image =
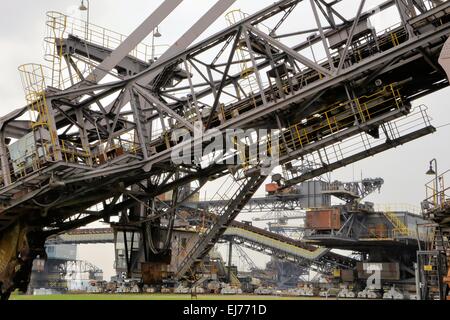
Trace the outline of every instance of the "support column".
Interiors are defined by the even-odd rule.
[[[54,160],[57,161],[62,161],[62,154],[58,135],[57,130],[55,118],[55,113],[52,106],[52,100],[47,98],[46,102],[47,106],[46,106],[48,114],[47,115],[47,121],[50,137],[51,135],[51,141],[53,149]]]
[[[420,280],[420,276],[418,262],[416,263],[414,263],[415,274],[416,290],[416,298],[417,300],[421,300],[421,291]]]
[[[4,185],[6,186],[10,184],[11,184],[11,174],[10,172],[7,148],[5,141],[5,139],[4,132],[0,132],[0,151],[1,171]]]
[[[233,242],[234,242],[232,237],[229,242],[228,257],[228,263],[227,278],[229,283],[231,283],[231,275],[232,257],[232,250]]]
[[[408,11],[410,10],[404,2],[405,1],[400,0],[396,0],[395,2],[401,18],[402,22],[406,29],[410,38],[412,38],[414,36],[413,29],[409,23],[408,22],[409,18],[407,12]]]
[[[85,126],[85,122],[83,118],[83,113],[81,109],[82,108],[77,108],[75,111],[76,116],[78,125],[80,126],[79,129],[79,133],[83,149],[88,155],[87,160],[86,158],[87,165],[91,166],[92,164],[92,159],[89,141],[87,135],[86,129]]]

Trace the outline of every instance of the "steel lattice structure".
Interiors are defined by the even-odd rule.
[[[258,164],[249,166],[247,154],[238,151],[255,143],[247,137],[219,153],[219,158],[230,154],[244,159],[243,164],[232,167],[210,160],[218,155],[210,149],[202,160],[179,166],[173,163],[171,156],[174,148],[200,143],[195,139],[178,143],[170,138],[176,128],[194,133],[200,123],[208,138],[212,128],[222,133],[231,128],[277,129],[281,137],[278,151],[281,165],[297,160],[315,165],[306,172],[292,172],[290,183],[298,183],[434,132],[424,107],[412,108],[411,101],[447,86],[449,81],[437,61],[450,29],[448,1],[386,0],[375,10],[363,11],[365,0],[361,1],[353,17],[348,19],[339,9],[345,1],[305,0],[286,0],[275,3],[252,15],[234,12],[226,16],[229,27],[193,45],[198,36],[233,4],[236,0],[220,0],[158,59],[150,59],[141,43],[183,0],[164,1],[129,37],[117,39],[117,34],[91,26],[81,29],[76,21],[55,12],[49,13],[47,24],[50,29],[48,59],[50,68],[32,64],[20,66],[28,105],[0,118],[1,189],[0,246],[5,253],[0,257],[0,277],[2,296],[7,297],[12,288],[26,288],[33,258],[42,252],[45,239],[49,236],[119,214],[124,225],[132,223],[143,229],[144,238],[156,240],[163,216],[170,227],[177,208],[208,181],[231,174],[235,177],[233,196],[217,213],[219,223],[209,229],[183,266],[180,275],[191,268],[211,246],[265,180],[260,173]],[[376,31],[368,22],[373,14],[397,6],[401,19],[397,25],[387,30]],[[314,26],[302,29],[289,19],[297,11],[314,14]],[[164,210],[153,210],[156,197],[170,190],[174,191],[172,205]],[[162,255],[167,246],[159,247],[151,241],[144,241],[146,252]],[[307,52],[314,49],[324,55],[324,60],[308,57]],[[20,144],[30,147],[25,153]],[[259,135],[258,142],[269,138]],[[33,121],[25,120],[28,112]]]

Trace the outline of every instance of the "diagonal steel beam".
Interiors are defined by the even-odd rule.
[[[101,63],[97,67],[87,78],[88,81],[97,83],[101,80],[121,61],[159,25],[183,0],[166,0],[131,34]]]
[[[188,129],[193,132],[194,130],[194,126],[184,118],[168,107],[163,103],[156,97],[145,90],[141,89],[139,86],[135,85],[136,86],[133,86],[134,91],[138,93],[140,95],[149,103],[153,105],[161,112],[168,114],[169,116],[174,118],[180,122]]]
[[[342,1],[335,1],[335,2],[331,4],[326,3],[324,0],[319,0],[320,2],[326,6],[328,10],[339,18],[343,23],[347,23],[349,21],[343,17],[333,6],[338,3]]]
[[[230,52],[227,65],[226,66],[222,79],[216,94],[214,103],[207,121],[205,128],[208,129],[217,108],[219,104],[219,100],[222,92],[225,85],[226,81],[231,65],[234,56],[241,36],[242,30],[243,29],[239,28],[234,41],[233,46]]]
[[[314,1],[321,12],[323,17],[325,18],[330,26],[333,26],[334,24],[332,17],[328,14],[332,11],[330,10],[329,9],[327,14],[322,6],[323,3],[321,3],[317,0],[314,0]]]
[[[143,77],[147,76],[152,73],[158,74],[165,67],[177,60],[182,59],[186,56],[201,49],[209,43],[213,43],[225,35],[230,34],[240,26],[260,20],[267,16],[271,16],[282,11],[284,7],[296,4],[302,0],[281,0],[244,19],[229,27],[211,36],[192,46],[184,52],[183,50],[178,54],[174,54],[170,56],[161,57],[146,70],[125,80],[121,80],[103,84],[99,84],[84,88],[75,88],[52,94],[52,97],[66,97],[69,95],[75,95],[79,96],[84,94],[88,94],[95,90],[100,90],[105,88],[118,87],[122,88],[126,86],[126,84],[133,81],[137,81]],[[108,106],[106,112],[110,112],[111,106]]]
[[[365,0],[361,0],[360,3],[357,13],[352,26],[345,46],[344,51],[341,56],[341,58],[337,69],[334,73],[339,74],[342,68],[346,58],[349,48],[350,47],[353,40],[355,30],[359,22],[362,11],[365,4]]]
[[[308,67],[309,67],[325,75],[332,76],[332,72],[322,67],[313,61],[305,57],[286,45],[278,41],[254,27],[250,25],[246,25],[247,29],[249,29],[253,33],[259,36],[274,46],[279,48],[287,54],[291,56],[296,60]]]
[[[155,64],[156,66],[158,63],[158,61],[162,61],[169,57],[173,57],[179,54],[184,51],[212,24],[237,0],[219,0],[212,8],[205,14],[184,34],[161,56]],[[158,73],[156,72],[151,72],[138,80],[136,83],[146,85],[155,79]]]
[[[151,65],[151,71],[142,73],[134,77],[131,81],[140,85],[147,85],[154,80],[163,69],[163,65],[168,61],[172,60],[176,61],[176,57],[181,54],[212,24],[237,0],[219,0],[209,11],[205,14],[184,34],[155,62]],[[129,97],[122,102],[125,104],[129,102]],[[107,110],[110,111],[108,106]]]

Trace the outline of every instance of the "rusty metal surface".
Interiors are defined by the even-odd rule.
[[[306,228],[314,230],[338,230],[341,228],[340,213],[339,209],[327,209],[325,210],[312,210],[306,212]]]
[[[146,263],[141,263],[141,268],[143,283],[147,285],[154,285],[161,284],[163,279],[168,277],[168,265],[164,263],[154,262],[148,262]]]
[[[8,296],[14,285],[14,279],[17,278],[26,267],[30,259],[30,250],[27,238],[27,230],[20,224],[16,224],[0,234],[0,294],[3,298]]]
[[[342,269],[344,270],[340,270],[340,277],[342,281],[347,282],[352,282],[356,279],[355,278],[354,270],[348,270]]]
[[[374,263],[375,265],[379,265],[381,268],[381,279],[384,280],[400,280],[400,268],[399,263]],[[366,263],[358,262],[356,266],[356,267],[358,274],[358,278],[362,279],[366,279],[370,276],[373,275],[373,272],[368,273],[365,269],[364,264]]]
[[[272,193],[276,192],[279,188],[279,186],[275,183],[268,183],[270,184],[266,184],[265,187],[266,192],[271,193]]]

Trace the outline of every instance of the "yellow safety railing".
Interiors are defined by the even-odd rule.
[[[49,11],[47,14],[47,34],[44,40],[46,47],[45,60],[51,63],[49,78],[48,85],[60,89],[65,89],[80,81],[94,70],[96,62],[90,60],[89,53],[87,58],[77,58],[83,62],[79,63],[73,61],[71,66],[65,59],[63,49],[64,39],[71,35],[83,39],[92,44],[98,45],[111,50],[116,49],[127,37],[127,36],[87,22],[63,14],[55,11]],[[151,46],[140,42],[129,54],[130,56],[143,61],[148,62],[160,56],[168,47],[168,45],[155,45]]]
[[[29,153],[13,160],[11,160],[12,174],[12,179],[21,178],[27,175],[31,171],[35,171],[41,169],[43,164],[49,156],[48,152],[45,152],[46,156],[41,157],[38,150],[34,149]],[[49,150],[45,145],[41,150]],[[8,153],[8,158],[11,159],[10,151]]]
[[[399,90],[394,83],[385,87],[379,91],[369,96],[364,96],[348,101],[338,103],[332,106],[327,107],[326,111],[312,115],[298,123],[287,128],[279,134],[283,137],[279,142],[279,155],[286,154],[288,149],[293,150],[301,149],[309,143],[320,140],[322,137],[330,135],[355,125],[356,120],[362,124],[380,115],[388,109],[399,109],[404,106]],[[257,157],[250,159],[250,155],[246,155],[246,166],[250,162],[255,165],[258,161]],[[261,141],[262,143],[267,142],[269,153],[271,153],[272,144],[267,138]]]
[[[397,212],[393,211],[381,211],[376,210],[382,214],[391,224],[393,229],[382,229],[378,230],[373,228],[368,228],[368,232],[366,236],[361,236],[360,239],[393,240],[402,237],[406,237],[415,239],[419,239],[422,241],[428,242],[435,238],[433,234],[427,231],[426,227],[421,226],[417,226],[417,228],[410,228],[398,217]]]
[[[255,93],[250,95],[253,105],[256,105],[258,99],[260,99],[258,93],[258,88],[250,58],[246,47],[241,39],[241,45],[237,51],[238,60],[244,62],[240,64],[241,77],[242,83],[239,85],[244,89],[252,88],[248,91]],[[376,33],[377,43],[382,51],[400,44],[406,40],[408,36],[406,28],[399,23]],[[301,75],[296,78],[300,87],[306,86],[316,81],[324,79],[324,75],[315,70],[305,66],[300,66]],[[226,110],[222,107],[218,108],[222,118],[226,119],[233,118],[235,114],[238,115],[240,111],[248,107],[248,104],[239,105],[240,98],[229,103],[230,104],[236,104],[235,108]],[[246,17],[245,13],[239,10],[233,10],[226,15],[227,22],[231,25]],[[368,54],[363,52],[373,49],[367,48],[367,43],[363,41],[363,44],[353,50],[356,61],[362,61]],[[329,68],[327,56],[317,61],[317,64],[325,68]],[[288,88],[288,84],[284,82],[283,87],[285,93],[289,93]],[[339,53],[335,52],[332,57],[334,60],[339,58]],[[269,84],[261,79],[263,88]],[[254,78],[250,80],[251,85],[247,84],[250,76]],[[266,32],[270,33],[271,29],[265,26],[268,30]],[[270,91],[264,94],[270,95]]]
[[[63,63],[63,48],[62,44],[64,35],[67,28],[67,17],[61,17],[57,12],[48,12],[46,24],[47,26],[47,35],[44,39],[45,47],[45,54],[44,56],[45,60],[51,63],[51,81],[47,84],[56,88],[63,89],[66,87],[64,83],[65,81],[63,75],[65,70],[69,67]],[[72,80],[77,82],[81,79],[79,74],[75,73],[71,76],[76,76],[76,80]]]
[[[30,153],[14,160],[13,173],[15,178],[21,178],[32,172],[36,171],[42,168],[46,162],[55,161],[59,152],[61,155],[61,160],[67,163],[73,163],[87,165],[101,164],[98,158],[100,153],[104,154],[104,160],[112,159],[125,154],[131,154],[136,155],[140,154],[142,149],[140,144],[132,140],[127,140],[123,136],[113,139],[111,146],[103,151],[99,152],[91,152],[101,145],[106,145],[106,141],[85,147],[81,144],[66,140],[58,139],[58,144],[56,147],[51,141],[38,141],[38,147]]]
[[[43,66],[38,64],[25,64],[18,67],[19,69],[27,103],[28,105],[31,123],[31,127],[35,133],[36,132],[41,129],[48,133],[50,139],[48,140],[42,137],[42,132],[38,132],[39,137],[37,142],[43,147],[49,142],[53,146],[57,146],[58,137],[53,127],[52,120],[47,103],[46,92],[46,78]]]
[[[383,212],[384,216],[390,221],[394,228],[393,229],[394,235],[406,236],[410,236],[413,235],[413,231],[408,228],[397,216],[394,212],[392,212],[386,211],[388,212]]]
[[[389,211],[392,212],[406,212],[418,215],[422,214],[421,213],[421,207],[406,203],[386,203],[384,204],[376,204],[375,206],[375,210],[379,212]]]
[[[123,155],[139,155],[142,153],[142,149],[141,144],[136,141],[135,136],[135,132],[134,131],[130,132],[126,132],[119,136],[114,138],[108,144],[108,141],[104,140],[99,141],[91,145],[90,147],[93,151],[91,155],[94,164],[102,164],[110,160],[114,159]]]
[[[392,43],[394,47],[399,45],[400,44],[397,33],[393,32],[395,33],[392,33],[390,34]]]
[[[417,235],[419,240],[425,242],[429,242],[433,240],[433,234],[419,231],[418,235],[417,234],[416,230],[408,230],[408,233],[406,233],[406,230],[399,230],[395,229],[389,230],[379,231],[373,230],[368,230],[367,234],[361,234],[358,240],[386,240],[390,241],[394,240],[398,240],[399,238],[406,237],[410,239],[417,239]]]
[[[435,178],[430,181],[425,185],[426,191],[426,195],[425,204],[429,206],[426,211],[430,212],[438,210],[445,210],[450,209],[450,185],[446,184],[446,180],[450,180],[450,169],[442,174]]]
[[[91,23],[88,23],[83,20],[68,16],[58,12],[52,11],[47,13],[48,20],[46,24],[50,27],[57,26],[60,31],[64,25],[63,31],[63,35],[67,35],[70,34],[86,40],[92,44],[96,44],[109,49],[116,49],[128,36]],[[149,45],[144,43],[140,43],[131,51],[129,55],[136,58],[147,62],[156,57],[159,57],[168,47],[168,45]]]
[[[85,148],[80,144],[74,143],[70,141],[64,140],[60,140],[60,146],[62,155],[65,162],[78,163],[82,162],[83,163],[90,164],[91,154],[90,148]]]
[[[102,161],[97,161],[99,154],[95,154],[91,151],[107,143],[101,140],[93,144],[84,145],[67,140],[59,139],[58,135],[56,131],[53,117],[50,112],[47,102],[47,97],[46,93],[49,83],[53,83],[52,69],[38,64],[24,64],[19,67],[22,82],[28,107],[28,111],[30,118],[30,127],[34,142],[33,146],[34,150],[29,150],[18,158],[10,161],[13,168],[13,179],[19,179],[31,173],[41,169],[47,162],[61,161],[86,165],[90,166],[94,164],[98,164]],[[110,147],[104,153],[104,160],[117,157],[125,153],[137,155],[141,152],[141,145],[137,143],[134,131],[124,133],[120,136],[113,139]],[[8,151],[9,158],[11,159],[11,153]],[[115,153],[113,153],[120,148],[121,150]]]
[[[239,280],[236,275],[232,272],[230,272],[231,278],[231,285],[236,287],[240,287],[241,284]]]

